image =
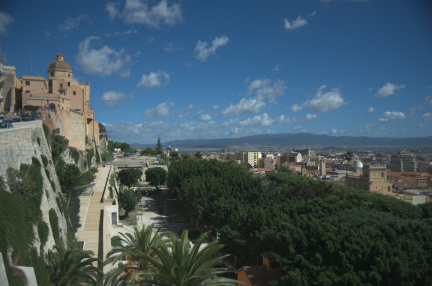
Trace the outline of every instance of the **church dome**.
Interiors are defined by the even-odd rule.
[[[71,67],[67,62],[63,61],[63,56],[60,52],[58,55],[57,53],[57,60],[50,63],[48,70],[48,73],[55,72],[55,71],[66,72],[72,72],[72,68]]]
[[[363,168],[363,165],[361,161],[357,160],[356,160],[354,164],[354,168]]]

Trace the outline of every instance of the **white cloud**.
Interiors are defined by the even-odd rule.
[[[252,92],[256,92],[255,93],[260,100],[267,98],[270,102],[274,102],[276,97],[278,96],[282,96],[283,95],[286,88],[287,88],[284,82],[285,81],[278,80],[272,84],[270,80],[265,78],[263,78],[252,81],[249,86],[249,90],[248,95],[252,94]]]
[[[190,115],[190,111],[193,107],[193,104],[189,104],[186,108],[178,112],[178,113],[177,117],[182,118],[186,117]]]
[[[315,114],[307,114],[305,118],[301,118],[297,120],[296,121],[303,124],[307,123],[319,117]]]
[[[230,106],[221,113],[224,116],[236,115],[245,114],[254,114],[259,113],[260,109],[264,107],[266,105],[264,101],[254,98],[242,98],[239,103],[238,103],[234,105],[230,104]]]
[[[241,126],[269,126],[273,124],[273,120],[270,118],[269,117],[267,113],[263,113],[262,116],[260,115],[255,116],[251,118],[249,118],[243,121],[240,121],[239,124]]]
[[[374,107],[370,107],[369,109],[368,107],[368,112],[367,113],[369,114],[374,112],[375,111]]]
[[[199,40],[196,45],[195,50],[196,56],[200,61],[205,62],[210,55],[214,55],[215,54],[217,49],[220,47],[227,45],[229,38],[225,36],[221,36],[223,37],[217,37],[213,40],[212,45],[211,47],[207,47],[208,43],[206,42],[202,42]]]
[[[328,111],[337,109],[344,105],[344,100],[338,88],[335,88],[328,92],[323,94],[322,92],[327,87],[323,84],[318,90],[313,99],[307,101],[301,105],[295,104],[289,109],[293,112],[297,112],[303,109],[308,109],[312,110],[316,113],[322,113]]]
[[[201,117],[200,115],[199,120],[204,121],[208,121],[212,120],[212,118],[210,114],[201,114]]]
[[[156,87],[160,87],[165,84],[169,83],[170,76],[164,71],[159,70],[158,72],[151,72],[147,75],[143,74],[138,84],[137,83],[137,87],[141,87],[147,89],[155,88]]]
[[[166,117],[172,114],[171,113],[170,108],[174,107],[174,103],[169,101],[167,101],[160,104],[156,107],[151,109],[146,110],[143,115],[144,118],[148,118],[165,117]]]
[[[290,109],[290,111],[295,112],[297,112],[303,109],[303,108],[302,106],[298,104],[294,104]]]
[[[112,107],[116,106],[118,102],[125,99],[126,98],[126,94],[121,92],[115,91],[106,91],[108,92],[104,92],[102,96],[99,100],[100,101],[101,101],[105,104],[110,107]]]
[[[400,112],[384,112],[384,117],[378,119],[378,122],[383,123],[387,123],[392,122],[398,120],[404,119],[405,117],[404,113]]]
[[[300,28],[308,24],[308,21],[300,15],[296,18],[296,19],[290,22],[289,20],[285,18],[284,21],[285,25],[285,29],[289,30],[293,30],[299,28]]]
[[[276,64],[273,69],[273,72],[279,72],[281,68],[282,67],[278,64]]]
[[[226,121],[222,123],[222,126],[225,127],[231,127],[235,125],[236,125],[239,120],[238,118],[233,118],[231,119]]]
[[[416,105],[418,106],[411,107],[410,110],[410,116],[414,116],[417,110],[423,110],[423,107],[420,105]]]
[[[399,86],[392,83],[387,83],[382,87],[380,88],[375,96],[376,97],[385,98],[389,96],[394,94],[394,92],[400,89],[405,88],[405,85],[399,85]]]
[[[366,132],[370,130],[371,128],[375,126],[375,124],[368,124],[364,126],[360,131],[361,132]]]
[[[70,17],[68,17],[64,22],[64,23],[58,26],[59,30],[64,31],[68,31],[78,27],[82,21],[86,21],[87,23],[92,24],[92,22],[88,16],[86,15],[80,15],[74,18]]]
[[[115,36],[120,36],[124,35],[129,36],[127,35],[137,34],[138,32],[138,30],[136,29],[129,29],[131,30],[120,31],[122,32],[117,31],[113,33],[109,33],[105,35],[108,37]]]
[[[182,14],[180,4],[176,4],[168,5],[167,0],[163,0],[156,4],[157,5],[150,6],[142,0],[126,0],[123,11],[121,11],[119,3],[112,2],[106,3],[106,9],[111,19],[120,18],[127,24],[145,24],[151,27],[157,28],[163,25],[174,25],[182,21]]]
[[[296,126],[291,130],[293,131],[297,131],[301,130],[302,126],[300,125]]]
[[[432,119],[432,113],[428,112],[424,114],[420,117],[423,119],[427,121]]]
[[[14,22],[14,18],[10,15],[4,12],[1,12],[0,10],[0,35],[6,35],[7,33],[7,26],[13,22]]]
[[[85,73],[98,75],[103,77],[108,76],[114,74],[120,74],[121,77],[128,77],[130,73],[130,69],[126,66],[131,62],[131,57],[123,50],[117,51],[113,49],[106,45],[99,49],[91,49],[90,46],[91,41],[99,39],[99,38],[95,36],[87,37],[87,38],[79,44],[79,51],[77,56],[77,60],[81,67],[81,68]]]

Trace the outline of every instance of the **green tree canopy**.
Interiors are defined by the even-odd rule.
[[[162,145],[160,141],[160,137],[159,136],[157,142],[156,146],[156,150],[158,154],[161,154],[163,152]]]
[[[195,154],[195,158],[200,159],[204,158],[203,157],[201,152],[199,151],[198,150]]]
[[[121,191],[118,198],[120,206],[120,207],[124,209],[125,211],[125,217],[128,217],[129,213],[129,212],[134,210],[136,205],[137,205],[138,201],[136,194],[131,190],[129,189],[127,189],[122,192]]]
[[[142,156],[143,155],[152,156],[157,155],[157,151],[151,148],[152,147],[147,147],[147,148],[143,150],[140,152]]]
[[[129,283],[139,276],[135,274],[139,270],[143,270],[151,268],[151,264],[147,259],[143,257],[144,254],[154,258],[154,254],[153,250],[157,245],[155,237],[159,234],[160,229],[153,231],[154,227],[154,223],[148,226],[144,226],[139,230],[135,225],[133,234],[127,233],[120,233],[120,239],[121,245],[118,246],[111,249],[107,255],[107,259],[105,260],[104,265],[112,264],[119,266],[106,274],[104,278],[104,285],[112,285],[116,282],[121,281],[124,283]],[[118,264],[123,261],[126,256],[129,264]],[[124,274],[128,272],[128,276]]]
[[[52,285],[64,286],[75,285],[79,285],[82,283],[93,285],[97,285],[98,279],[101,274],[100,270],[92,264],[98,261],[98,259],[94,257],[94,253],[91,251],[87,251],[74,248],[65,251],[61,247],[54,246],[54,251],[49,251],[48,256],[48,264],[51,271],[50,278]]]
[[[147,255],[143,255],[154,267],[154,273],[151,273],[147,279],[154,285],[173,285],[178,286],[201,285],[238,285],[239,281],[232,279],[220,277],[228,271],[221,268],[217,268],[216,265],[229,255],[217,256],[218,252],[224,247],[215,240],[204,247],[201,247],[207,234],[202,234],[192,247],[188,238],[188,230],[183,230],[180,240],[171,232],[167,243],[161,236],[156,236],[157,248],[153,248],[154,256]]]
[[[166,180],[167,173],[166,170],[160,167],[154,167],[146,170],[145,174],[146,176],[146,181],[150,183],[149,184],[157,188],[158,188],[158,186],[165,184]]]
[[[174,161],[179,159],[180,157],[180,153],[177,151],[172,151],[169,153],[170,161]]]
[[[129,189],[132,185],[136,184],[143,174],[142,170],[139,170],[135,168],[127,168],[129,169],[124,169],[119,171],[118,176],[120,183],[128,187]]]

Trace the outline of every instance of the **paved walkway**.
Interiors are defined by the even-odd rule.
[[[104,209],[105,205],[111,205],[113,200],[106,200],[101,204],[101,200],[108,177],[109,171],[111,166],[105,166],[107,167],[99,166],[96,176],[93,196],[80,197],[80,212],[79,210],[80,226],[75,234],[78,241],[84,241],[84,249],[93,251],[96,257],[103,258],[103,246],[101,250],[102,241],[100,241],[101,235],[100,230],[101,222],[101,211]]]

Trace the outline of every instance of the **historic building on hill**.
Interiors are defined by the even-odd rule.
[[[90,107],[90,83],[82,83],[73,78],[73,72],[71,66],[63,60],[63,55],[59,53],[56,60],[49,64],[46,78],[38,76],[22,76],[22,109],[27,105],[38,106],[42,116],[48,119],[52,119],[53,128],[60,128],[61,134],[69,140],[69,145],[83,151],[86,145],[86,139],[95,141],[96,145],[99,146],[99,126],[97,121],[95,121],[95,113]]]

